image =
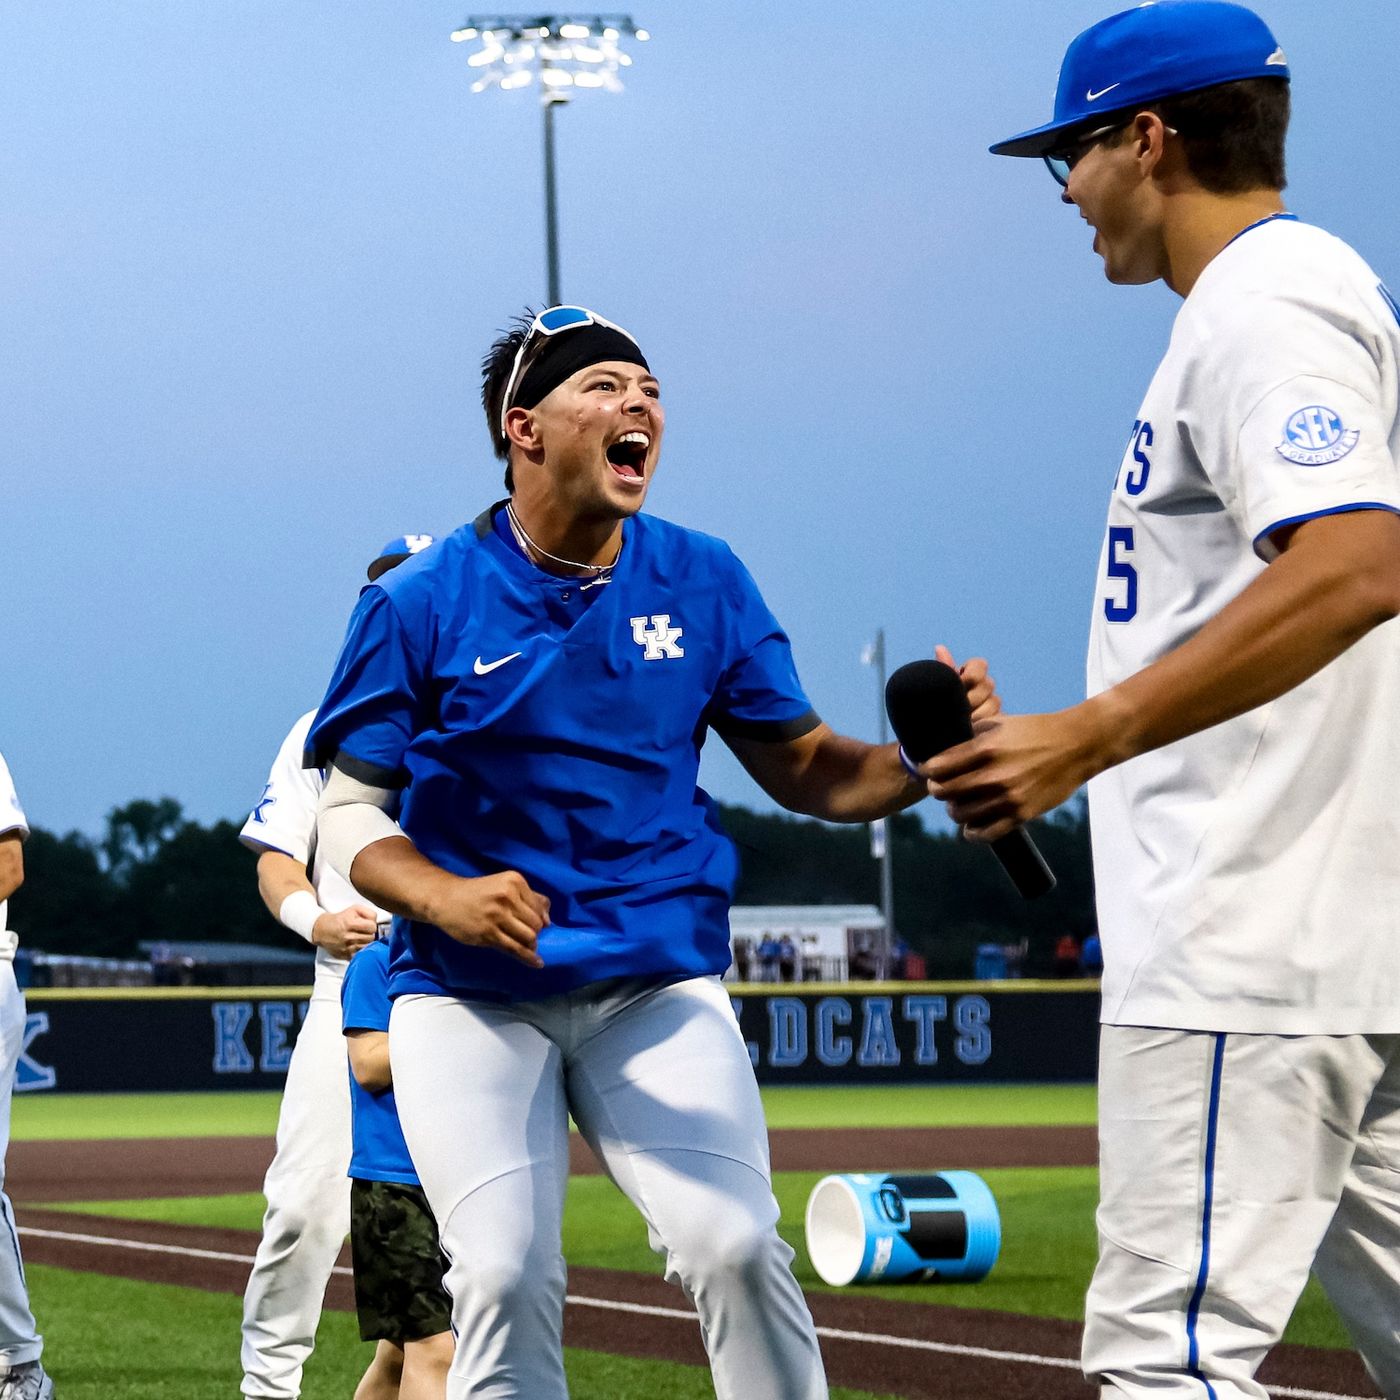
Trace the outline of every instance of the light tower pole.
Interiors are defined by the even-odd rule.
[[[893,877],[893,829],[891,818],[884,818],[872,825],[872,845],[880,863],[881,905],[884,925],[883,944],[880,961],[880,975],[887,975],[893,955],[895,936]],[[879,628],[874,643],[864,649],[861,661],[874,667],[876,673],[879,740],[882,745],[889,741],[887,715],[885,706],[886,658],[884,628]]]
[[[560,286],[556,167],[555,158],[555,110],[569,99],[562,93],[545,87],[541,95],[543,118],[544,148],[547,290],[547,301],[550,306],[561,304]]]
[[[555,109],[570,101],[575,88],[621,91],[620,70],[631,65],[632,59],[623,47],[624,39],[647,40],[651,36],[627,15],[495,15],[469,16],[451,36],[454,42],[477,41],[478,46],[467,58],[468,65],[481,71],[471,88],[476,93],[495,86],[507,90],[539,84],[543,120],[547,299],[550,306],[561,302],[555,138]]]

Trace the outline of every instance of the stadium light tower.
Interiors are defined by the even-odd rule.
[[[470,15],[451,36],[454,42],[476,42],[477,46],[468,56],[467,64],[480,72],[471,89],[479,93],[495,86],[506,91],[538,83],[543,114],[548,301],[551,306],[560,303],[554,120],[555,108],[570,101],[575,89],[622,90],[619,72],[633,63],[623,46],[625,40],[647,41],[651,36],[627,15]]]

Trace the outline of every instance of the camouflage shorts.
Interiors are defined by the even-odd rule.
[[[449,1330],[451,1319],[451,1299],[444,1286],[445,1259],[441,1251],[435,1222],[421,1187],[402,1183],[352,1180],[351,1239],[357,1311],[361,1338],[367,1341],[383,1339],[400,1345]]]

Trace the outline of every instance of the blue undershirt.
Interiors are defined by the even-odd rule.
[[[349,1177],[359,1180],[420,1184],[400,1126],[392,1087],[377,1092],[361,1087],[351,1071],[352,1149]],[[342,1022],[344,1030],[388,1031],[391,1003],[389,995],[389,948],[385,941],[378,941],[357,952],[351,959],[342,983]]]

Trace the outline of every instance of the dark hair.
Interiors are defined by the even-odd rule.
[[[1178,130],[1191,176],[1205,189],[1214,194],[1236,194],[1262,188],[1281,191],[1286,187],[1285,142],[1290,116],[1290,85],[1287,79],[1267,77],[1236,81],[1168,98],[1148,106],[1165,124]]]
[[[512,319],[508,326],[491,345],[481,364],[482,382],[481,397],[495,456],[507,463],[504,480],[507,492],[513,492],[513,474],[509,463],[510,445],[501,428],[502,407],[501,399],[518,351],[530,332],[536,313],[529,307]]]

